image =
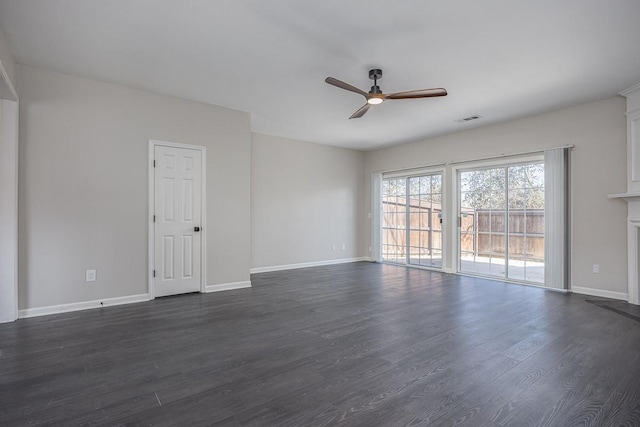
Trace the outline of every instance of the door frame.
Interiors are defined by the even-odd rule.
[[[447,226],[448,214],[448,204],[449,200],[448,190],[449,180],[447,176],[447,171],[443,164],[421,167],[382,173],[381,177],[379,193],[379,219],[377,227],[380,234],[380,262],[414,268],[438,271],[448,273],[450,272],[448,268],[449,247],[448,243],[449,235],[449,231]],[[405,261],[401,263],[382,259],[382,247],[383,239],[382,235],[383,227],[383,214],[382,207],[383,203],[382,186],[382,182],[386,179],[402,178],[407,179],[407,186],[409,178],[425,176],[441,174],[441,217],[442,221],[441,234],[441,267],[436,267],[411,264],[407,261],[409,258],[409,228],[406,229],[405,249],[407,250]],[[409,227],[409,211],[407,208],[407,213],[406,227]]]
[[[505,258],[506,270],[505,277],[476,274],[471,272],[465,272],[461,271],[461,258],[460,235],[461,231],[460,220],[460,187],[459,172],[464,171],[478,169],[501,168],[525,163],[537,163],[544,160],[544,156],[543,152],[533,152],[520,155],[516,155],[465,162],[460,162],[452,165],[452,191],[453,195],[452,206],[452,210],[450,216],[450,221],[454,226],[452,237],[453,242],[454,269],[456,274],[486,278],[490,278],[511,283],[523,284],[533,286],[545,286],[531,282],[508,278],[508,259]],[[505,244],[508,245],[507,234],[505,232]]]
[[[18,317],[18,252],[18,209],[19,129],[19,98],[3,64],[0,63],[0,223],[0,323],[15,321]]]
[[[206,147],[197,145],[186,144],[156,140],[149,140],[148,171],[149,169],[148,182],[149,193],[148,216],[148,285],[149,299],[155,299],[155,291],[153,271],[155,264],[155,227],[153,219],[155,204],[155,190],[154,163],[155,147],[161,146],[184,149],[196,150],[201,152],[201,166],[202,173],[201,177],[202,181],[201,186],[201,215],[200,270],[201,277],[200,292],[205,294],[206,290],[206,235],[207,231],[206,218]]]

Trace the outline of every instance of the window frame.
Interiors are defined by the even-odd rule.
[[[509,259],[508,236],[509,224],[508,193],[509,189],[508,184],[508,169],[505,177],[506,181],[505,202],[505,229],[503,234],[505,237],[505,272],[504,276],[487,275],[461,270],[461,246],[460,242],[461,230],[460,199],[462,191],[461,192],[460,172],[501,168],[506,168],[514,166],[536,163],[545,163],[544,152],[524,155],[456,163],[451,165],[451,175],[452,185],[451,190],[453,197],[451,210],[449,219],[454,225],[452,254],[455,258],[454,267],[456,274],[482,277],[535,286],[545,287],[544,278],[542,282],[527,281],[526,278],[522,280],[509,277],[508,263]]]

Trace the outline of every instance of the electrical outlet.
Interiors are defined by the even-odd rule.
[[[95,282],[96,280],[96,270],[86,270],[86,282]]]
[[[334,243],[332,246],[332,250],[335,251],[336,250],[336,246]]]
[[[593,264],[593,270],[592,268],[593,273],[598,274],[600,273],[600,268],[598,264]]]
[[[346,245],[344,242],[342,245],[342,250],[345,251],[346,249]]]

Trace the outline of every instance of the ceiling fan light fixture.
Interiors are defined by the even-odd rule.
[[[383,102],[383,98],[377,97],[371,97],[367,99],[367,103],[371,105],[375,105],[380,104]]]

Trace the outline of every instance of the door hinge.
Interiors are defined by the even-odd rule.
[[[154,158],[153,162],[153,166],[155,169],[156,165],[156,161]]]
[[[156,215],[153,215],[153,221],[155,224],[156,220]]]
[[[156,277],[156,272],[157,271],[153,270],[153,277]]]
[[[461,218],[463,218],[459,216],[458,219],[458,227],[461,227]]]

